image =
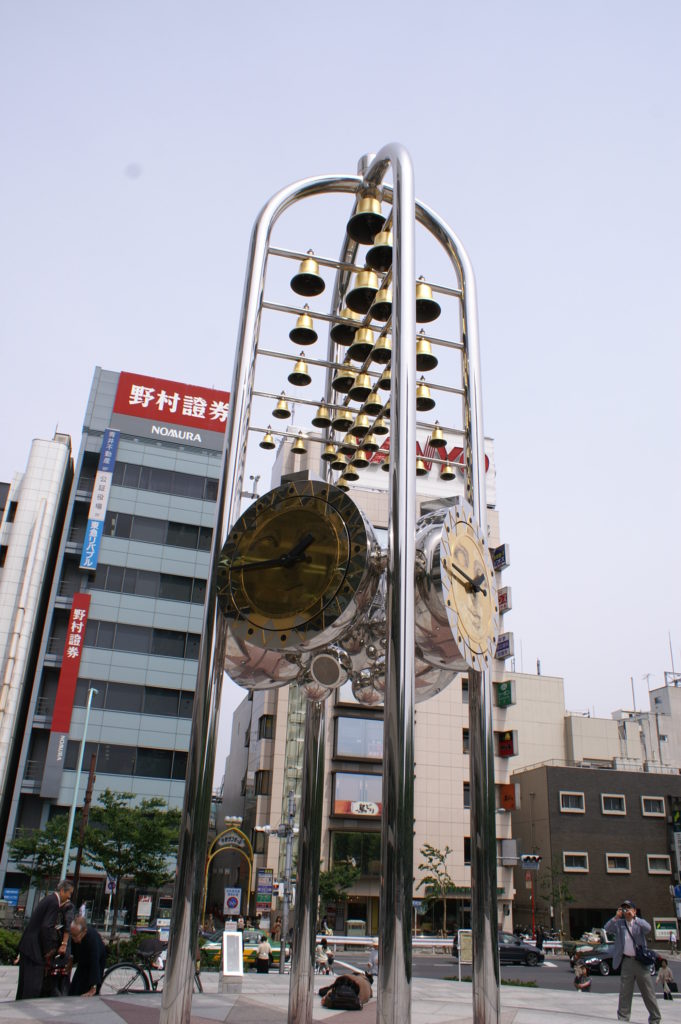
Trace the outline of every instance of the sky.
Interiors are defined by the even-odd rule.
[[[396,140],[406,146],[414,162],[417,196],[453,227],[472,259],[478,286],[485,430],[496,444],[498,507],[513,563],[503,578],[513,591],[513,610],[503,625],[515,634],[516,668],[564,676],[567,708],[606,716],[619,707],[647,706],[647,691],[681,663],[679,506],[681,202],[681,6],[674,1],[576,0],[570,4],[449,0],[377,5],[152,0],[92,4],[89,0],[0,0],[0,481],[25,467],[31,439],[68,431],[76,449],[95,364],[229,390],[250,231],[263,202],[291,181],[322,173],[354,173],[359,156]],[[226,748],[230,712],[243,693],[230,683],[226,689],[217,770]]]

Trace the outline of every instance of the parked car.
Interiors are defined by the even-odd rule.
[[[544,959],[543,951],[512,934],[501,932],[498,936],[498,948],[500,964],[524,964],[532,966],[542,963]]]
[[[256,929],[245,929],[242,934],[243,948],[243,964],[244,970],[255,969],[257,950],[263,932]],[[201,952],[209,962],[219,964],[221,959],[223,930],[218,930],[207,938],[200,941]],[[268,940],[273,952],[273,965],[279,966],[281,944],[268,936]]]
[[[614,969],[613,964],[614,948],[614,943],[604,943],[591,948],[590,952],[582,954],[578,959],[587,968],[588,973],[599,973],[604,976],[611,974],[620,974],[620,968]],[[656,958],[655,963],[650,965],[650,973],[654,975],[659,968],[661,960],[660,955],[655,951],[650,951],[655,953]]]

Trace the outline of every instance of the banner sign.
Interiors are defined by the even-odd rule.
[[[5,887],[3,890],[3,899],[9,904],[13,906],[18,906],[20,890],[19,888],[11,888]]]
[[[202,429],[224,434],[229,407],[230,393],[123,371],[120,375],[113,409],[114,413],[188,428],[190,433]],[[158,434],[173,437],[181,432],[175,430],[175,434]],[[178,436],[178,440],[187,440]]]
[[[137,913],[137,919],[148,919],[151,917],[152,907],[152,897],[148,895],[138,896]]]
[[[498,750],[498,756],[505,758],[511,757],[515,755],[514,733],[509,731],[510,732],[505,732],[499,733]]]
[[[232,887],[225,887],[224,892],[223,915],[239,915],[241,912],[241,903],[242,893],[240,888]]]
[[[676,859],[676,872],[681,874],[681,832],[675,831],[673,833],[674,848]]]
[[[504,660],[514,656],[514,639],[512,631],[498,635],[497,647],[494,655],[496,659]]]
[[[505,708],[511,706],[515,703],[514,696],[513,680],[507,680],[495,684],[496,696],[496,706],[500,708]]]
[[[506,811],[511,811],[516,809],[516,784],[499,784],[499,806]]]
[[[97,568],[99,550],[112,481],[120,435],[120,431],[109,428],[105,431],[88,515],[88,520],[85,538],[81,554],[80,568],[93,570]]]
[[[334,815],[349,815],[365,817],[380,817],[382,808],[382,804],[377,802],[365,801],[334,800],[333,811]]]
[[[257,870],[256,881],[256,914],[267,912],[271,909],[274,883],[274,874],[273,869],[261,868]]]
[[[511,591],[511,587],[503,587],[498,590],[497,593],[499,609],[500,614],[503,614],[511,610],[512,606]]]
[[[510,558],[510,548],[508,544],[503,544],[491,550],[492,561],[494,570],[499,571],[509,567],[511,563]]]

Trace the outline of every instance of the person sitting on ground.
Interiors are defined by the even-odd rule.
[[[81,916],[77,916],[71,924],[70,929],[73,957],[76,969],[70,985],[69,995],[89,997],[98,994],[103,976],[107,954],[107,949],[98,931]]]
[[[372,998],[372,985],[366,974],[344,974],[336,978],[333,984],[320,989],[319,994],[322,998],[322,1007],[349,1010],[360,1010]]]
[[[575,966],[574,985],[577,990],[583,992],[590,991],[591,985],[591,980],[589,976],[588,971],[585,965],[579,962]]]

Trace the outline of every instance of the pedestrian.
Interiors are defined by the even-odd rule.
[[[99,933],[93,926],[88,924],[85,918],[78,916],[72,922],[70,928],[74,962],[77,969],[70,983],[69,995],[90,997],[96,995],[99,991],[103,976],[107,954],[107,950]]]
[[[327,938],[323,937],[315,949],[315,965],[318,973],[329,975],[328,952]]]
[[[627,899],[622,901],[615,914],[604,926],[606,931],[615,934],[615,946],[613,956],[613,967],[616,971],[621,966],[618,1012],[618,1020],[630,1021],[634,984],[637,984],[649,1015],[649,1024],[657,1024],[661,1019],[661,1015],[648,965],[637,958],[637,953],[647,950],[646,937],[651,932],[651,926],[647,921],[637,915],[637,910],[633,901]]]
[[[267,939],[266,935],[262,934],[257,950],[256,957],[256,969],[258,973],[269,973],[269,969],[272,957],[272,948]]]
[[[378,940],[374,939],[372,942],[372,946],[369,959],[367,966],[367,973],[371,976],[371,980],[378,975],[379,965],[378,961],[379,951],[379,947]]]
[[[585,965],[579,962],[575,964],[574,985],[577,990],[581,992],[588,992],[591,988],[591,980],[589,976],[588,971]]]
[[[661,983],[663,990],[663,996],[664,1000],[673,1000],[672,992],[676,990],[676,984],[671,970],[666,959],[661,958],[657,978],[658,982]]]
[[[670,933],[670,947],[671,953],[676,954],[677,948],[677,933],[675,930]]]
[[[44,980],[43,995],[50,997],[60,997],[68,995],[72,962],[70,940],[70,926],[75,916],[75,907],[72,900],[68,900],[59,907],[57,924],[53,932],[54,938],[52,951],[46,955],[47,967]]]
[[[273,927],[271,933],[272,939],[275,941],[281,941],[282,924],[281,917],[277,916]]]
[[[68,880],[61,880],[55,891],[45,896],[33,911],[18,946],[19,960],[19,976],[16,1000],[39,998],[43,986],[45,967],[45,955],[53,946],[54,936],[53,932],[57,923],[59,910],[71,897],[74,885]]]
[[[542,926],[539,924],[536,929],[536,935],[535,944],[538,949],[542,951],[544,939],[544,932]]]

